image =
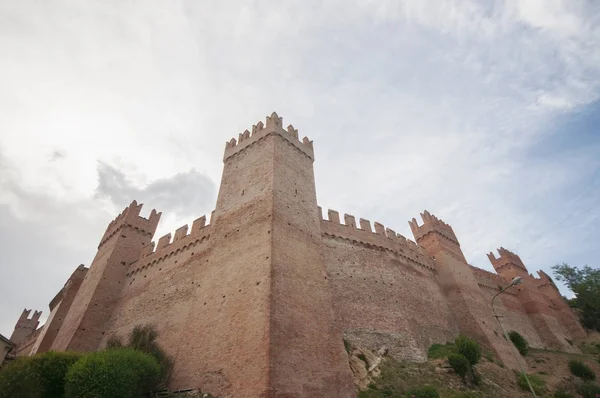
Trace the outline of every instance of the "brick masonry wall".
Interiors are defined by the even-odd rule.
[[[332,236],[324,239],[323,251],[329,279],[334,296],[334,306],[337,316],[337,321],[349,341],[362,344],[375,351],[385,345],[389,350],[389,354],[396,359],[426,361],[428,348],[435,343],[443,344],[456,338],[458,334],[458,328],[448,307],[433,270],[417,265],[391,251],[359,242]]]
[[[87,273],[88,269],[80,265],[73,273],[63,288],[60,293],[60,301],[56,303],[49,316],[32,350],[32,354],[49,351],[55,339],[63,324],[65,318]]]

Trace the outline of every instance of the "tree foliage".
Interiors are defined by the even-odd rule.
[[[594,269],[586,265],[582,268],[578,268],[570,266],[565,263],[552,266],[552,269],[556,279],[565,283],[569,289],[575,293],[576,297],[568,301],[570,306],[579,312],[583,326],[589,329],[594,329],[600,331],[600,269]]]

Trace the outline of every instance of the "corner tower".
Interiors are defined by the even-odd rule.
[[[202,330],[202,343],[196,339],[182,342],[181,352],[189,353],[185,364],[176,365],[174,385],[195,385],[213,394],[240,397],[355,397],[355,392],[340,330],[336,330],[331,295],[321,251],[321,232],[317,206],[313,167],[314,155],[312,142],[307,139],[298,140],[298,131],[291,126],[283,129],[281,117],[274,113],[261,122],[226,143],[223,173],[216,206],[213,216],[210,239],[213,243],[209,256],[197,264],[204,276],[185,330]],[[186,369],[195,369],[193,374]]]
[[[42,313],[41,311],[34,311],[33,317],[29,318],[31,310],[24,309],[19,319],[16,324],[13,332],[11,335],[10,339],[15,345],[19,345],[28,339],[36,330],[39,325],[39,319]]]
[[[499,257],[497,259],[492,251],[487,256],[497,273],[509,281],[518,276],[524,278],[524,279],[529,277],[529,272],[518,255],[502,247],[498,249]]]
[[[409,223],[412,232],[417,243],[424,248],[425,248],[429,255],[434,257],[438,254],[443,252],[453,257],[459,261],[466,263],[466,259],[460,247],[460,244],[451,226],[436,217],[425,210],[421,215],[424,224],[420,227],[414,217]]]
[[[425,210],[421,215],[424,224],[420,226],[414,218],[409,223],[416,241],[434,260],[438,274],[437,278],[440,285],[458,325],[460,332],[476,339],[488,349],[493,350],[506,366],[516,370],[519,366],[511,352],[512,348],[502,336],[496,321],[493,316],[490,304],[481,290],[470,265],[468,264],[462,251],[458,240],[450,226]]]
[[[129,264],[135,261],[139,258],[142,247],[149,244],[159,222],[160,214],[153,209],[148,219],[139,216],[142,206],[134,200],[119,216],[109,224],[99,244],[97,253],[82,281],[51,347],[52,350],[96,351],[104,334],[107,323],[117,303]]]

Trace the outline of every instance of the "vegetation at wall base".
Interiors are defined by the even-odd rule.
[[[447,358],[451,354],[457,353],[455,344],[451,342],[447,342],[446,344],[432,344],[428,350],[428,359],[440,359]]]
[[[509,332],[509,337],[512,342],[522,356],[523,356],[527,355],[529,348],[528,342],[527,341],[521,334],[516,331],[513,331]]]
[[[18,358],[11,363],[3,366],[0,372],[0,398],[130,398],[138,398],[144,393],[154,390],[166,381],[171,368],[171,360],[156,343],[158,335],[152,326],[138,326],[130,333],[128,344],[132,347],[124,347],[118,338],[113,336],[109,341],[110,350],[83,354],[72,352],[48,352],[29,357]]]
[[[577,393],[581,395],[582,398],[596,398],[600,392],[600,386],[590,381],[586,381],[577,387]]]
[[[128,347],[148,354],[154,357],[160,365],[161,373],[159,386],[165,386],[168,380],[173,364],[171,358],[169,358],[161,347],[157,344],[158,333],[154,325],[136,325],[129,334],[127,343],[125,346],[117,336],[111,336],[107,342],[107,348],[113,348]]]
[[[528,379],[536,395],[543,395],[546,391],[546,383],[544,379],[540,376],[535,374],[527,374],[527,379],[526,379],[524,374],[520,372],[515,372],[517,377],[517,382],[520,388],[525,391],[529,391],[529,386],[526,380]]]
[[[408,391],[406,395],[407,398],[438,398],[441,396],[440,395],[436,388],[432,386],[426,386],[414,389]]]
[[[456,348],[458,353],[462,355],[467,359],[471,366],[473,366],[477,364],[481,358],[482,354],[480,345],[474,340],[463,335],[460,335],[455,341]]]
[[[591,381],[595,379],[596,375],[587,365],[582,362],[578,360],[569,360],[569,368],[572,374],[580,378],[585,381]]]
[[[12,398],[16,397],[39,398],[43,397],[41,388],[40,375],[35,369],[33,358],[27,357],[22,357],[17,359],[2,369],[0,373],[0,398]]]
[[[569,393],[569,392],[562,388],[559,388],[554,392],[553,397],[556,398],[575,398],[573,394]]]
[[[71,366],[80,359],[81,354],[70,352],[55,352],[51,351],[31,357],[19,358],[9,365],[0,372],[0,398],[9,397],[13,398],[18,397],[35,398],[39,397],[48,398],[64,398],[64,381],[66,373]]]
[[[469,373],[470,369],[470,365],[468,360],[464,356],[460,354],[450,354],[448,357],[448,361],[453,370],[462,378],[463,382],[465,382],[465,376]]]
[[[71,367],[66,375],[65,394],[66,398],[112,398],[116,397],[125,398],[139,398],[143,393],[155,389],[160,378],[160,367],[156,359],[149,354],[129,348],[118,348],[92,353],[84,356]]]

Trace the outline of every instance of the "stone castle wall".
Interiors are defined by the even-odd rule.
[[[416,243],[379,224],[345,214],[341,222],[339,212],[329,209],[325,218],[317,204],[313,170],[314,152],[311,140],[300,140],[293,126],[283,129],[282,120],[274,113],[263,122],[226,143],[223,174],[216,206],[208,224],[204,216],[151,243],[161,214],[153,210],[148,219],[139,216],[141,206],[135,201],[110,223],[100,241],[97,254],[89,269],[80,266],[51,303],[51,316],[42,328],[24,312],[14,333],[20,340],[19,356],[49,350],[95,350],[103,348],[111,335],[124,339],[136,325],[154,324],[159,333],[159,343],[175,361],[169,387],[177,389],[202,387],[203,391],[237,397],[350,397],[355,395],[342,339],[377,350],[384,346],[395,359],[425,361],[430,345],[451,341],[461,333],[472,336],[507,365],[515,369],[521,360],[514,358],[514,348],[504,339],[490,305],[492,298],[517,275],[525,281],[496,298],[496,310],[506,330],[519,331],[532,346],[576,351],[568,342],[586,335],[547,274],[538,279],[529,276],[519,256],[501,247],[499,258],[489,255],[497,274],[468,265],[452,227],[427,212],[422,213],[423,225],[409,221]]]

